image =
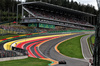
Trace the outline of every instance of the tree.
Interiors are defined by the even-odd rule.
[[[55,4],[56,2],[56,0],[51,0],[50,2],[51,4]]]
[[[36,0],[26,0],[26,2],[31,2]]]
[[[49,2],[49,0],[42,0],[42,2]]]
[[[5,5],[5,0],[0,0],[0,10],[4,10],[3,11],[5,10],[6,3]]]
[[[63,0],[56,0],[55,4],[58,5],[60,5],[61,7]]]

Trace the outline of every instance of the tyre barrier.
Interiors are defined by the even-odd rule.
[[[27,56],[28,54],[28,52],[26,50],[14,47],[12,47],[12,51],[2,50],[0,48],[0,58],[12,57],[23,56]]]
[[[17,55],[22,56],[28,55],[28,54],[27,50],[15,47],[12,47],[12,50],[15,51],[16,51]]]
[[[67,64],[65,60],[61,60],[63,61],[59,61],[59,64]]]
[[[16,52],[10,51],[0,50],[0,58],[11,57],[16,57],[17,56]]]

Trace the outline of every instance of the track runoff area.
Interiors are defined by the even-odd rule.
[[[57,39],[58,38],[71,36],[67,39],[69,39],[73,37],[80,36],[78,35],[83,35],[83,33],[71,33],[67,34],[63,34],[53,35],[41,36],[35,37],[27,38],[16,40],[9,42],[5,43],[3,46],[5,50],[12,50],[12,47],[18,47],[16,48],[26,49],[28,51],[28,55],[29,57],[38,58],[45,60],[51,61],[52,63],[48,65],[54,65],[58,64],[58,60],[54,60],[54,59],[49,57],[48,55],[44,54],[44,53],[43,50],[44,50],[45,52],[44,48],[50,48],[48,47],[50,45],[48,44],[46,45],[49,45],[44,47],[42,51],[41,48],[38,47],[42,47],[40,46],[45,44],[43,43],[49,42],[51,40]],[[55,44],[55,49],[59,54],[59,50],[57,48],[58,44],[57,47]],[[49,43],[52,44],[53,44],[53,42]]]

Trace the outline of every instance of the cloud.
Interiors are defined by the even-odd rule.
[[[98,9],[96,0],[73,0],[79,2],[86,5],[89,4],[95,6],[96,9]]]
[[[86,5],[89,4],[95,6],[96,9],[98,9],[96,0],[73,0],[79,2]],[[25,2],[27,0],[19,0]],[[71,1],[72,0],[70,0],[70,1]]]
[[[25,2],[27,0],[21,0],[19,1]]]

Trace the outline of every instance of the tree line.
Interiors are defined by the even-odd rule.
[[[9,21],[15,21],[16,19],[16,14],[17,8],[17,4],[21,2],[19,0],[15,1],[17,0],[0,0],[0,22]]]
[[[0,22],[7,21],[12,21],[16,20],[16,14],[17,8],[17,4],[21,3],[20,0],[0,0]],[[73,9],[85,12],[95,14],[97,14],[97,11],[94,6],[87,4],[89,5],[85,5],[83,4],[75,2],[77,1],[70,0],[72,1],[66,0],[26,0],[26,2],[39,1],[46,2],[52,4],[58,5],[64,7]],[[21,17],[20,15],[19,18]]]

